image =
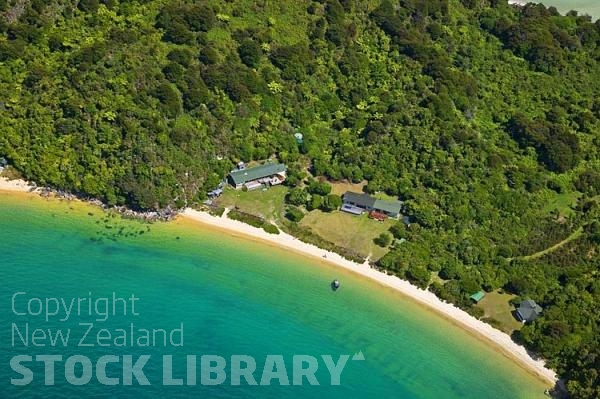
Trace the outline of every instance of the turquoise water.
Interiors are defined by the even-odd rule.
[[[3,305],[0,317],[1,397],[131,397],[292,398],[319,397],[338,398],[542,398],[545,385],[501,355],[448,322],[384,288],[346,272],[267,246],[184,223],[145,225],[108,217],[92,207],[0,193],[0,297]],[[270,386],[231,385],[229,369],[231,355],[249,355],[256,359],[255,381],[260,382],[267,355],[282,355],[291,385],[293,355],[312,355],[320,360],[315,376],[321,385],[281,386],[275,378]],[[151,386],[140,386],[134,378],[132,386],[99,384],[95,374],[86,385],[74,386],[66,381],[64,364],[68,356],[84,355],[94,364],[103,355],[132,356],[151,355],[143,370]],[[122,302],[117,303],[117,316],[110,313],[105,321],[96,321],[99,316],[93,311],[90,317],[83,301],[81,316],[74,310],[66,321],[64,311],[55,316],[15,315],[11,299],[16,292],[26,292],[15,298],[15,311],[27,313],[27,301],[32,298],[64,298],[68,304],[71,298],[106,297],[137,298],[134,314],[122,315]],[[78,342],[88,328],[78,323],[94,323],[86,343],[98,342],[93,338],[102,327],[117,335],[118,329],[140,328],[170,331],[183,325],[183,346],[163,345],[161,336],[157,347],[115,346],[112,340],[110,346],[79,347]],[[186,378],[186,355],[196,355],[199,369],[201,355],[219,355],[227,360],[225,383],[213,386],[200,385],[200,369],[196,386],[163,386],[162,355],[173,355],[173,378]],[[12,386],[9,380],[22,378],[9,365],[15,355],[63,355],[55,367],[55,386],[44,386],[44,365],[40,362],[22,363],[32,370],[33,380],[26,386]],[[362,350],[365,361],[347,360],[339,386],[330,385],[330,375],[320,355],[332,355],[334,362],[342,354],[351,355]],[[71,331],[67,345],[32,346],[31,334],[35,329]],[[29,323],[29,346],[24,346],[18,335],[13,347],[13,322],[22,334]],[[123,372],[120,362],[107,365],[107,377],[120,378]],[[327,285],[335,277],[341,278],[343,287],[334,294]],[[75,366],[75,376],[81,376],[82,365]],[[32,301],[32,313],[37,313],[37,301]]]

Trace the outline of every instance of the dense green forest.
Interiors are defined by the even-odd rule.
[[[189,0],[0,0],[0,154],[28,180],[141,210],[183,205],[201,200],[239,160],[261,160],[274,155],[290,166],[289,185],[302,185],[308,173],[331,180],[368,181],[366,190],[401,197],[413,222],[408,228],[401,224],[392,229],[394,237],[408,239],[380,260],[380,266],[425,287],[434,271],[442,278],[429,287],[438,295],[474,312],[467,296],[478,289],[502,289],[537,300],[545,310],[542,318],[524,328],[515,336],[548,360],[567,381],[568,389],[574,398],[600,398],[600,158],[600,23],[572,12],[567,17],[541,5],[509,6],[506,0]],[[577,236],[553,252],[537,257],[526,257],[564,240],[575,232]],[[293,135],[297,130],[304,134],[304,143],[298,147]]]

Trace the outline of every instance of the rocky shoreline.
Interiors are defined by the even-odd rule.
[[[35,193],[45,198],[51,197],[69,201],[78,200],[100,207],[106,211],[115,212],[125,218],[141,220],[147,222],[164,222],[172,220],[181,212],[169,206],[160,210],[150,211],[137,211],[124,206],[110,206],[97,199],[85,196],[80,196],[66,191],[44,186],[38,186],[22,180],[10,180],[4,177],[0,177],[0,190],[5,189],[12,191],[16,188],[20,191]]]

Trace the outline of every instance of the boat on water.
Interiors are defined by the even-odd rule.
[[[331,285],[332,290],[336,291],[336,290],[340,288],[341,285],[339,280],[337,279],[336,279],[332,281],[330,285]]]

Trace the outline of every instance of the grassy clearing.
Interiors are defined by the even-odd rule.
[[[318,211],[313,211],[306,215],[300,223],[301,226],[310,228],[315,233],[338,246],[351,249],[364,257],[371,255],[371,261],[376,260],[383,256],[389,250],[378,246],[372,241],[383,232],[388,230],[396,221],[392,220],[388,220],[382,223],[369,219],[367,215],[357,216],[338,211],[327,213]]]
[[[275,186],[264,191],[261,189],[245,192],[241,190],[236,190],[231,188],[227,188],[222,195],[215,201],[215,205],[230,208],[237,208],[242,212],[257,216],[269,221],[277,223],[281,220],[284,210],[284,199],[287,192],[287,188],[283,186]]]
[[[362,193],[363,189],[366,184],[366,180],[360,183],[352,183],[347,181],[345,182],[330,182],[332,189],[332,194],[341,195],[348,191]]]
[[[574,212],[572,208],[576,203],[579,198],[581,197],[581,193],[577,192],[572,192],[570,193],[555,194],[543,209],[544,214],[548,214],[555,210],[557,210],[560,216],[565,217],[571,216]]]
[[[522,324],[514,318],[511,312],[514,310],[513,306],[509,304],[509,301],[515,297],[515,295],[495,291],[486,294],[486,295],[476,306],[484,310],[484,318],[492,319],[496,321],[495,325],[496,325],[503,331],[509,334],[515,330],[519,330],[522,326]]]

